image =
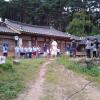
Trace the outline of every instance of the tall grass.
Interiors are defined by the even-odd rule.
[[[98,66],[91,66],[91,67],[89,70],[85,65],[81,65],[80,63],[70,60],[70,58],[65,56],[61,56],[63,57],[58,58],[59,63],[64,65],[65,67],[66,68],[74,71],[81,74],[85,75],[90,79],[100,83],[100,70],[96,67]]]

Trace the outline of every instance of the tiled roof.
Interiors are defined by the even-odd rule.
[[[89,36],[85,37],[81,40],[80,44],[85,44],[88,37],[90,40],[94,40],[95,38],[98,39],[99,43],[100,41],[100,35],[95,35],[93,36]]]
[[[21,32],[32,33],[32,34],[45,35],[53,36],[64,37],[66,38],[69,37],[68,35],[63,32],[57,30],[53,28],[45,26],[40,26],[27,24],[15,21],[9,20],[5,20],[5,23],[9,26]]]
[[[4,23],[3,21],[3,25],[4,26],[0,25],[0,32],[15,33],[20,33],[18,34],[23,33],[21,34],[25,33],[28,34],[43,35],[57,37],[67,38],[71,39],[80,40],[80,37],[72,35],[71,34],[62,32],[57,30],[52,27],[46,26],[42,26],[32,25],[28,24],[15,21],[7,19],[6,19]]]
[[[0,33],[4,32],[5,33],[16,33],[16,32],[5,26],[0,26]]]

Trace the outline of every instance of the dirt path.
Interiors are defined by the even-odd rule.
[[[89,84],[89,81],[85,79],[85,78],[80,75],[69,70],[65,69],[63,65],[59,65],[58,63],[54,62],[52,64],[48,66],[48,70],[46,76],[44,91],[44,94],[40,100],[100,100],[100,89],[96,87],[95,87],[94,83],[91,83],[86,86],[82,91],[72,96],[71,98],[67,99],[69,96],[77,92],[78,91],[80,91],[88,82]]]
[[[71,97],[70,99],[67,99],[69,96],[80,90],[84,87],[85,84],[89,83],[89,81],[85,79],[85,78],[80,75],[69,70],[65,69],[63,65],[59,65],[59,63],[54,60],[50,60],[48,61],[41,66],[39,74],[38,74],[36,82],[31,85],[29,85],[29,89],[19,96],[16,100],[100,100],[100,89],[96,87],[95,87],[94,83],[88,84],[85,88],[85,89]]]
[[[29,89],[19,96],[16,100],[41,100],[39,99],[43,94],[43,86],[45,79],[44,77],[46,73],[47,67],[47,65],[51,63],[51,60],[48,61],[41,66],[39,74],[37,77],[37,79],[35,83],[36,84],[32,83],[34,84],[29,86],[30,89]]]

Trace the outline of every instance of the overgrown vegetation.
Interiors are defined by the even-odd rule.
[[[9,59],[6,64],[1,65],[0,68],[0,100],[10,100],[15,97],[16,97],[19,92],[23,90],[26,86],[26,83],[29,81],[34,81],[37,75],[37,73],[39,69],[39,65],[40,65],[45,61],[40,59],[36,60],[32,59],[28,60],[27,58],[27,60],[25,59],[21,60],[19,65],[13,65],[12,63],[12,59]]]
[[[7,61],[6,63],[2,64],[0,64],[0,68],[7,71],[9,70],[10,72],[12,69],[12,64],[11,63]]]
[[[78,63],[79,62],[75,62],[71,60],[69,60],[71,59],[65,56],[63,56],[57,60],[59,61],[59,62],[65,66],[65,68],[67,68],[76,72],[87,76],[88,79],[89,77],[89,79],[97,82],[100,83],[100,70],[96,67],[98,66],[91,66],[91,68],[89,69],[85,66]]]

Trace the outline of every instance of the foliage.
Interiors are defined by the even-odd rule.
[[[90,24],[91,26],[91,22],[92,20],[93,24],[92,22],[93,26],[96,21],[100,16],[99,12],[92,12],[100,3],[100,1],[98,0],[97,1],[91,0],[83,0],[83,3],[82,0],[11,0],[8,2],[7,2],[4,0],[0,0],[0,15],[1,17],[11,19],[16,21],[20,21],[25,23],[41,25],[47,25],[52,26],[59,30],[64,31],[66,31],[66,27],[69,25],[70,26],[71,29],[72,26],[76,27],[76,28],[76,31],[75,29],[75,27],[72,32],[71,30],[71,33],[80,35],[82,33],[84,36],[83,32],[85,30],[79,27],[78,26],[83,23],[84,25],[84,23],[83,19],[79,19],[77,25],[77,26],[73,25],[73,24],[71,21],[71,25],[68,24],[70,23],[70,21],[74,20],[75,22],[77,21],[73,15],[75,15],[76,11],[78,14],[80,10],[83,9],[86,11],[88,8],[88,15],[92,15],[91,16],[91,21],[85,21],[88,25],[87,26]],[[79,30],[79,32],[77,32],[78,28]],[[63,8],[67,8],[66,10]],[[90,29],[91,28],[86,28],[89,29]],[[75,32],[73,32],[74,30],[75,30]],[[91,30],[87,30],[89,31]],[[84,14],[83,15],[84,17]],[[80,21],[82,22],[79,22]],[[97,23],[96,24],[97,26]]]
[[[94,25],[93,26],[93,27],[91,35],[97,35],[98,34],[99,35],[100,33],[100,29]]]
[[[0,64],[0,68],[4,69],[2,70],[8,70],[6,71],[11,70],[12,70],[12,64],[9,62],[7,62],[3,64]]]
[[[57,60],[66,67],[64,68],[67,68],[76,72],[79,73],[86,75],[89,79],[94,80],[95,80],[95,81],[100,83],[100,70],[95,66],[91,66],[91,68],[89,69],[85,66],[82,65],[77,62],[75,62],[71,60],[69,60],[71,59],[65,56],[62,57]]]
[[[43,60],[40,59],[36,60],[32,59],[28,60],[29,59],[25,60],[27,59],[22,59],[20,65],[13,65],[13,71],[6,71],[1,68],[0,69],[0,100],[10,100],[16,97],[18,93],[24,89],[25,87],[26,89],[26,83],[30,81],[31,79],[31,81],[35,81],[35,79],[37,75],[38,69],[39,71],[39,66],[44,62],[44,58]],[[12,59],[8,59],[7,62],[11,63],[12,61]]]
[[[92,24],[90,18],[88,17],[90,17],[84,10],[80,10],[82,11],[77,12],[73,15],[73,19],[70,23],[67,29],[68,32],[72,34],[74,34],[80,36],[90,35],[90,34],[92,30],[91,27],[92,29]]]

